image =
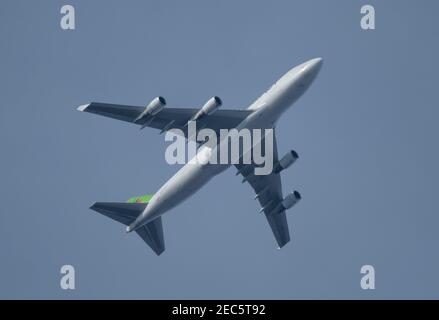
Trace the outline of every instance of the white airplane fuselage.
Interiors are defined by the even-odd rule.
[[[277,121],[284,112],[306,91],[313,81],[321,68],[322,62],[322,58],[315,58],[291,69],[284,75],[267,91],[247,108],[254,111],[235,128],[239,130],[246,128],[249,129],[265,129],[274,128]],[[145,209],[127,229],[130,232],[150,222],[181,203],[192,195],[207,183],[211,178],[227,169],[231,165],[205,163],[204,165],[199,161],[189,161],[156,192],[149,202]],[[205,148],[200,148],[195,157],[209,157],[213,149]]]

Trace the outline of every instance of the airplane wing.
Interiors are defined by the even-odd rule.
[[[271,174],[265,175],[255,175],[254,172],[255,165],[251,164],[238,164],[234,166],[238,169],[237,175],[241,174],[244,178],[242,182],[248,182],[255,192],[255,199],[258,199],[261,206],[261,212],[264,212],[279,247],[280,248],[290,241],[290,238],[285,209],[276,213],[279,204],[283,201],[281,178],[280,174],[273,171]],[[273,163],[278,162],[278,156],[276,138],[274,134],[273,149]]]
[[[141,125],[141,128],[145,127],[149,127],[161,130],[161,133],[176,128],[181,129],[187,138],[187,127],[186,125],[199,110],[195,108],[170,108],[166,107],[155,115],[137,120],[146,107],[111,104],[97,102],[93,102],[89,104],[81,106],[77,109],[80,111],[92,113],[132,123]],[[212,114],[197,120],[197,130],[204,128],[209,128],[213,130],[218,134],[220,129],[230,129],[234,128],[252,112],[251,110],[241,109],[220,109]]]

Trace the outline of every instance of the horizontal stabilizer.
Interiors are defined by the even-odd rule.
[[[108,202],[98,202],[89,208],[104,215],[114,220],[124,224],[128,226],[137,218],[137,216],[143,212],[147,205],[147,203],[130,203]]]
[[[160,255],[165,249],[164,236],[163,232],[162,219],[163,218],[159,217],[140,228],[136,229],[136,233],[150,246],[157,255]]]
[[[121,223],[128,226],[142,213],[148,204],[146,203],[130,203],[108,202],[97,202],[89,208],[93,210]],[[159,256],[165,249],[162,221],[161,217],[158,218],[136,230],[136,232],[151,248]]]
[[[137,216],[143,212],[148,204],[144,203],[136,203],[114,202],[97,202],[89,208],[123,224],[129,226],[135,219],[136,221]]]

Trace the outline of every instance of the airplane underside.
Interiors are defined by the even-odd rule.
[[[189,135],[188,123],[195,120],[199,129],[209,128],[219,136],[221,129],[260,128],[272,128],[281,115],[304,93],[316,77],[322,65],[322,58],[316,58],[308,61],[290,70],[247,109],[221,109],[222,101],[217,97],[210,98],[201,108],[167,108],[165,99],[161,97],[155,98],[145,107],[94,102],[78,107],[79,111],[92,113],[136,124],[142,129],[147,127],[158,129],[162,133],[172,130],[179,130],[188,141],[194,138]],[[194,165],[189,161],[153,195],[132,198],[127,202],[98,202],[91,206],[92,209],[127,226],[127,232],[135,231],[152,249],[158,256],[165,250],[161,215],[168,211],[187,199],[215,175],[224,170],[218,165],[210,164],[204,165],[200,164]],[[265,215],[279,248],[291,241],[285,212],[301,200],[301,195],[296,190],[283,197],[280,173],[291,166],[299,157],[292,149],[279,159],[275,133],[273,128],[272,170],[266,174],[257,174],[260,167],[256,162],[242,163],[234,163],[238,175],[242,175],[242,182],[250,184],[261,207],[260,212]],[[197,155],[202,152],[200,148]]]

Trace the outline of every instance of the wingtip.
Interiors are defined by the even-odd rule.
[[[79,111],[84,112],[90,104],[82,104],[84,105],[80,105],[77,109]]]
[[[165,248],[161,248],[157,250],[153,250],[157,256],[160,256],[165,250]]]

